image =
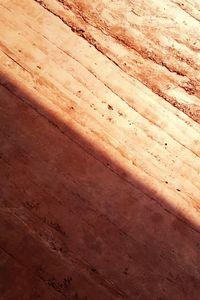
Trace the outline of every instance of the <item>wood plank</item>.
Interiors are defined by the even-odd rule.
[[[43,299],[134,299],[199,299],[200,280],[199,253],[200,145],[198,63],[198,2],[185,1],[185,7],[180,7],[177,1],[163,1],[162,5],[158,2],[121,1],[119,5],[111,1],[63,1],[1,0],[0,5],[0,124],[0,188],[1,196],[0,207],[1,219],[0,246],[9,258],[9,263],[4,263],[3,273],[11,274],[9,283],[20,268],[19,290],[13,295],[3,283],[3,298],[13,297],[21,299],[23,290],[23,279],[28,274],[25,286],[27,300],[32,298],[30,280],[39,289],[38,298],[46,290]],[[190,22],[188,31],[182,36],[180,27],[183,21]],[[169,18],[168,9],[173,13]],[[172,18],[177,12],[177,19]],[[196,36],[197,44],[193,40]]]
[[[54,24],[54,31],[50,30],[45,25],[44,32],[48,31],[53,36],[57,36],[56,31],[58,32],[57,23],[65,33],[62,30],[62,38],[66,38],[66,44],[70,51],[70,56],[76,49],[74,43],[79,44],[83,52],[82,58],[90,65],[94,57],[108,64],[107,71],[116,74],[108,77],[108,81],[104,85],[99,83],[103,76],[105,77],[105,71],[97,65],[96,69],[102,74],[100,79],[91,74],[93,79],[91,83],[98,81],[104,96],[111,88],[109,101],[103,97],[96,99],[81,87],[78,80],[74,80],[73,70],[65,70],[65,64],[69,59],[69,55],[62,52],[39,34],[24,25],[22,30],[21,18],[16,20],[12,17],[14,12],[7,10],[2,7],[3,15],[1,30],[2,42],[2,58],[6,73],[9,69],[11,76],[18,76],[17,81],[26,81],[26,85],[31,89],[32,94],[39,93],[39,97],[44,96],[40,103],[53,111],[59,110],[57,116],[63,118],[72,126],[78,126],[78,131],[89,137],[91,143],[103,145],[101,149],[117,159],[117,164],[123,165],[127,172],[149,187],[153,194],[167,199],[172,207],[177,207],[183,217],[189,212],[190,218],[198,214],[198,210],[191,209],[191,203],[198,208],[199,190],[199,183],[196,179],[200,171],[199,150],[199,128],[194,129],[178,118],[174,118],[174,113],[162,107],[160,99],[148,96],[141,106],[142,99],[146,93],[128,80],[114,64],[107,60],[94,48],[90,48],[86,41],[77,36],[60,21],[31,0],[30,5],[23,8],[32,11],[32,17],[39,15],[42,23]],[[119,85],[112,86],[109,79],[114,77],[114,81],[123,82],[123,86],[130,89],[119,89]],[[128,102],[128,97],[135,89],[138,93],[138,97]],[[38,40],[49,52],[45,53],[37,46]],[[31,42],[22,31],[27,29],[30,33]],[[86,69],[84,84],[88,84],[88,73]],[[84,49],[90,55],[85,58]],[[121,113],[125,116],[120,119],[119,108]],[[45,62],[45,66],[40,66],[41,61]],[[74,72],[78,72],[79,63]],[[46,97],[50,99],[48,105]],[[43,69],[38,69],[37,65]],[[162,108],[162,114],[159,113]],[[106,115],[102,114],[106,111]]]

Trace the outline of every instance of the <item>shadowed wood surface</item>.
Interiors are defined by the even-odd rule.
[[[200,142],[199,58],[200,40],[200,4],[196,1],[109,1],[5,0],[0,1],[0,178],[0,299],[68,299],[73,300],[142,299],[199,299],[200,289]]]

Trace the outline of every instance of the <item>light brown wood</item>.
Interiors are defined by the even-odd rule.
[[[200,215],[200,161],[199,42],[200,33],[199,18],[199,5],[197,1],[114,1],[0,0],[0,106],[0,152],[1,164],[0,183],[1,197],[0,262],[3,267],[1,273],[3,299],[22,299],[23,290],[25,299],[199,299],[200,287],[200,257],[199,253]],[[15,292],[9,288],[13,281],[19,287]],[[19,269],[19,279],[16,275]]]

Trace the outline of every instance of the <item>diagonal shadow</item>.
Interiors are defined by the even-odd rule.
[[[198,229],[194,223],[186,224],[179,212],[170,206],[165,199],[161,199],[141,182],[139,182],[98,147],[81,136],[79,132],[64,122],[52,111],[41,105],[36,97],[21,88],[7,75],[1,73],[0,102],[1,123],[0,130],[0,159],[1,163],[0,176],[1,207],[0,248],[1,282],[0,289],[3,299],[26,299],[107,299],[199,299],[200,289],[200,246]],[[10,289],[13,285],[19,287]]]

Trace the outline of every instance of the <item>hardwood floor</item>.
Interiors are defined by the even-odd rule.
[[[200,140],[199,59],[200,35],[200,4],[196,0],[175,1],[133,1],[37,0],[0,0],[0,216],[0,300],[43,299],[98,300],[119,299],[176,299],[199,299],[200,287]]]

